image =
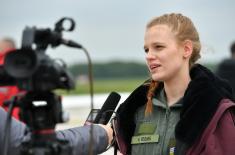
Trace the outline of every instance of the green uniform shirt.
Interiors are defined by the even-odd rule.
[[[164,90],[161,90],[153,99],[153,112],[151,116],[145,117],[144,114],[145,110],[145,106],[140,107],[137,111],[135,116],[136,126],[135,132],[132,138],[132,155],[174,155],[175,143],[175,138],[174,134],[175,126],[179,119],[180,111],[182,106],[180,99],[177,103],[170,107],[167,106],[166,97]]]

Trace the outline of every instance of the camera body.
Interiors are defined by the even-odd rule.
[[[50,57],[43,52],[35,50],[22,48],[21,49],[9,52],[5,58],[4,65],[4,69],[7,75],[11,77],[15,81],[10,83],[17,85],[19,89],[29,91],[50,91],[56,89],[73,89],[75,84],[72,75],[68,72],[65,64],[61,60],[59,61],[51,59]]]

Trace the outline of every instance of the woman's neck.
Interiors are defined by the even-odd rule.
[[[184,94],[186,89],[187,89],[188,85],[191,80],[190,75],[189,77],[189,73],[188,72],[187,76],[185,76],[177,78],[172,79],[168,81],[164,82],[164,87],[167,99],[167,103],[169,107],[173,105],[182,97],[183,97]]]

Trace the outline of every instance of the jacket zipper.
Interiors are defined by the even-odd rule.
[[[166,121],[165,129],[163,134],[163,138],[162,145],[161,154],[164,155],[163,153],[164,153],[165,139],[166,135],[169,122],[169,118],[170,112],[171,112],[169,108],[167,107],[165,115]]]

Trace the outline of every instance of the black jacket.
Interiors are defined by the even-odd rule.
[[[200,137],[201,134],[208,124],[215,112],[217,108],[219,103],[223,98],[227,98],[232,99],[232,90],[228,84],[224,81],[213,75],[213,73],[201,65],[197,64],[191,69],[190,74],[192,80],[189,84],[186,90],[182,100],[183,107],[180,116],[180,120],[177,124],[175,130],[175,136],[177,141],[176,148],[176,154],[184,154],[188,147],[192,146],[196,139]],[[135,113],[138,107],[145,105],[147,101],[146,95],[149,87],[149,82],[145,83],[134,90],[124,103],[121,104],[117,111],[117,121],[120,126],[120,135],[126,143],[127,147],[127,154],[130,154],[131,150],[131,138],[134,132],[136,126],[134,120]],[[158,91],[159,89],[155,90]]]

